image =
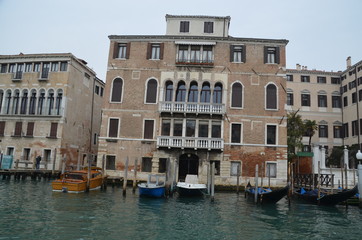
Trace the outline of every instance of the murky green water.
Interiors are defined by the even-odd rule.
[[[169,199],[149,199],[139,198],[138,194],[133,195],[131,189],[127,192],[127,197],[123,197],[121,188],[108,187],[106,191],[93,191],[89,193],[71,194],[52,192],[49,181],[27,181],[0,180],[0,239],[129,239],[133,240],[142,239],[290,239],[361,239],[362,229],[362,211],[356,207],[350,207],[346,210],[345,206],[329,207],[320,207],[306,204],[294,203],[289,207],[285,199],[273,206],[257,206],[245,200],[243,194],[238,195],[234,193],[216,193],[215,202],[211,203],[209,198],[195,199],[183,199],[176,196]]]

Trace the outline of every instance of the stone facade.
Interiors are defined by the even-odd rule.
[[[271,185],[282,186],[286,184],[287,174],[287,160],[285,104],[286,99],[285,62],[285,47],[289,41],[281,39],[268,39],[236,38],[228,35],[229,24],[219,24],[220,19],[230,21],[230,17],[174,16],[166,15],[167,34],[158,36],[129,36],[111,35],[103,111],[101,133],[99,139],[98,166],[102,166],[100,161],[104,156],[107,175],[122,176],[127,158],[129,170],[133,170],[137,158],[138,178],[145,180],[150,172],[165,172],[168,159],[171,171],[176,176],[176,180],[183,180],[186,174],[197,174],[200,181],[206,183],[209,164],[215,162],[216,167],[216,185],[236,185],[238,168],[242,185],[254,181],[255,167],[259,165],[260,176],[266,177],[270,167]],[[188,22],[189,30],[184,26],[182,22]]]
[[[96,77],[96,73],[87,66],[85,61],[68,54],[34,54],[0,55],[0,68],[0,148],[2,155],[13,155],[14,165],[18,161],[17,168],[34,167],[33,163],[38,155],[42,156],[41,168],[59,170],[61,166],[63,157],[65,156],[67,169],[75,168],[79,165],[86,164],[85,160],[88,153],[95,160],[98,149],[97,137],[100,131],[101,111],[105,83]]]

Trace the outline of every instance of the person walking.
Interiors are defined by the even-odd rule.
[[[39,169],[40,167],[41,157],[39,154],[36,158],[36,169]]]

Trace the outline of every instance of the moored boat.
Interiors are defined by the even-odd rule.
[[[269,203],[276,203],[280,200],[287,195],[289,188],[288,184],[287,186],[278,189],[262,188],[258,188],[257,198],[257,202],[264,204]],[[250,198],[255,199],[255,187],[252,187],[249,182],[245,190],[245,195]]]
[[[207,189],[206,185],[198,183],[198,179],[197,175],[187,175],[185,181],[186,182],[178,182],[176,186],[177,188],[177,192],[178,192],[180,196],[190,196],[188,197],[197,196],[201,196],[205,194]]]
[[[151,174],[148,176],[148,180],[147,183],[142,183],[138,184],[139,191],[139,195],[141,196],[150,197],[164,197],[165,195],[165,183],[164,181],[160,181],[160,177],[166,177],[164,176],[155,174]],[[155,181],[153,183],[152,178],[153,177],[155,177]]]
[[[88,169],[83,169],[85,170],[71,171],[67,172],[61,175],[59,179],[52,181],[52,187],[53,191],[62,192],[78,193],[87,191],[88,177]],[[100,189],[103,184],[105,184],[105,178],[102,174],[101,169],[102,168],[92,167],[90,171],[89,190]]]

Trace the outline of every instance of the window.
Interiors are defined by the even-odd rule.
[[[18,114],[19,112],[18,113],[19,108],[19,104],[20,94],[19,90],[15,90],[14,96],[13,98],[12,113],[14,114]],[[10,103],[10,98],[11,98],[9,95],[9,101]]]
[[[237,176],[239,175],[240,177],[241,171],[241,162],[237,162],[233,161],[231,163],[230,176]]]
[[[213,95],[213,103],[222,103],[222,85],[220,83],[216,83],[214,88]]]
[[[130,44],[128,43],[121,43],[119,44],[118,45],[118,52],[116,56],[116,58],[123,59],[128,59],[129,57],[129,53],[130,49],[129,51]]]
[[[108,137],[118,137],[119,120],[119,119],[110,118],[109,121]]]
[[[32,90],[30,98],[29,107],[29,114],[34,115],[36,111],[36,98],[37,100],[35,89],[34,91]]]
[[[163,119],[162,121],[161,136],[170,136],[171,122],[171,120],[169,119]]]
[[[35,72],[40,72],[40,63],[34,63],[33,70]]]
[[[332,96],[332,108],[341,108],[341,97],[339,96]]]
[[[42,115],[43,114],[43,110],[45,99],[45,94],[44,90],[41,90],[40,95],[38,99],[38,114]]]
[[[218,160],[210,160],[210,167],[211,166],[212,166],[211,164],[214,163],[215,167],[215,175],[220,176],[220,161]]]
[[[344,106],[345,107],[349,106],[348,105],[348,99],[346,95],[343,100]]]
[[[12,136],[20,137],[22,134],[22,122],[16,122],[15,125],[14,135]]]
[[[246,60],[246,55],[245,46],[239,45],[231,45],[230,48],[230,61],[233,62],[238,63],[247,61]]]
[[[242,108],[243,92],[243,87],[241,83],[240,83],[237,82],[232,85],[232,92],[231,107],[233,107]]]
[[[54,72],[58,71],[59,65],[59,63],[57,62],[52,62],[51,65],[51,71]]]
[[[328,138],[328,125],[320,125],[318,126],[319,138]]]
[[[187,62],[188,60],[188,45],[179,45],[178,56],[178,62]]]
[[[308,82],[309,84],[310,80],[310,76],[306,76],[302,75],[301,78],[301,82]]]
[[[333,137],[336,138],[342,138],[342,126],[333,126]]]
[[[305,106],[310,106],[310,95],[308,94],[301,94],[301,102],[302,104],[300,105]]]
[[[267,162],[266,163],[266,177],[275,178],[276,178],[277,174],[277,163]]]
[[[275,85],[273,84],[268,84],[266,88],[266,105],[265,103],[266,109],[272,109],[276,110],[277,108],[277,89]]]
[[[51,123],[50,134],[50,136],[48,137],[53,138],[57,138],[57,131],[58,123]]]
[[[166,90],[165,97],[165,101],[173,101],[173,83],[171,81],[167,81],[166,84]]]
[[[56,115],[60,115],[61,114],[62,98],[63,95],[62,90],[58,90],[57,96],[56,99]]]
[[[198,136],[199,137],[203,137],[207,138],[208,137],[209,121],[205,121],[201,120],[199,121]]]
[[[318,107],[327,107],[327,96],[325,95],[318,95]]]
[[[50,162],[51,160],[51,150],[49,149],[44,149],[44,153],[43,158],[45,162]]]
[[[201,62],[206,63],[212,63],[213,61],[213,57],[212,46],[203,46],[202,58],[204,59],[202,59],[203,61]]]
[[[176,102],[185,102],[186,96],[186,87],[184,82],[182,81],[181,80],[178,84],[177,90],[176,93]]]
[[[207,82],[203,83],[203,84],[200,96],[200,102],[203,103],[209,103],[210,101],[211,94],[210,87],[209,83],[205,83]]]
[[[163,59],[163,43],[150,43],[148,44],[147,55],[147,59],[149,59],[158,60]]]
[[[154,131],[154,120],[145,120],[144,123],[144,139],[153,139]]]
[[[28,137],[33,136],[34,126],[34,122],[28,122],[27,127],[26,136]]]
[[[279,64],[279,47],[264,47],[264,63],[275,64]]]
[[[292,106],[293,106],[294,102],[294,100],[293,93],[287,93],[287,105]]]
[[[326,77],[318,76],[317,77],[317,83],[325,84],[326,82]]]
[[[241,124],[237,123],[232,123],[231,126],[231,143],[241,143]]]
[[[6,73],[8,64],[1,64],[0,74],[1,73]]]
[[[358,124],[358,120],[354,120],[356,121],[352,121],[352,136],[357,136],[359,133]]]
[[[47,79],[49,74],[50,64],[51,63],[45,62],[44,62],[42,67],[41,78],[42,79]]]
[[[292,82],[293,82],[293,75],[287,75],[287,81]]]
[[[182,136],[183,122],[183,120],[182,120],[176,119],[178,120],[174,120],[174,127],[173,136]]]
[[[213,33],[213,22],[204,22],[204,33]]]
[[[117,78],[113,80],[112,89],[112,91],[111,102],[121,102],[122,100],[123,84],[123,80],[121,78]]]
[[[15,72],[15,68],[16,64],[10,64],[9,67],[8,72],[10,73],[14,73]]]
[[[190,22],[188,21],[181,21],[180,24],[180,32],[185,32],[185,33],[189,32],[189,28]]]
[[[95,92],[98,96],[99,95],[100,89],[100,88],[97,84],[95,87]]]
[[[158,172],[161,173],[165,173],[166,171],[166,167],[167,159],[165,158],[159,158],[159,165]]]
[[[186,120],[186,137],[195,137],[196,121],[194,120]]]
[[[24,148],[23,151],[23,157],[22,155],[23,159],[24,160],[29,161],[30,159],[30,150],[32,149],[28,148]]]
[[[358,91],[358,97],[359,101],[362,101],[362,89]]]
[[[24,64],[22,63],[18,63],[17,65],[16,72],[14,76],[14,79],[22,79],[23,70]]]
[[[54,102],[54,93],[52,90],[48,92],[47,103],[48,111],[48,115],[52,115],[53,114]]]
[[[267,145],[276,145],[276,126],[274,125],[267,125],[267,135],[266,137]]]
[[[5,132],[5,121],[0,121],[0,136],[4,136]]]
[[[190,62],[195,63],[200,63],[201,57],[201,46],[199,45],[191,45],[191,49]]]
[[[198,102],[198,87],[197,82],[193,81],[192,83],[191,81],[190,88],[188,98],[188,102]]]
[[[106,157],[106,169],[109,170],[116,170],[115,165],[115,158],[117,157],[108,155]]]
[[[147,86],[146,103],[156,103],[157,89],[157,81],[155,79],[151,79],[147,82]]]
[[[152,158],[143,157],[142,159],[141,170],[143,172],[151,172],[152,170]]]
[[[357,101],[357,94],[358,93],[354,92],[352,94],[352,103],[356,103]]]
[[[219,121],[212,121],[211,137],[214,138],[221,138],[221,122]]]
[[[25,72],[31,72],[32,70],[32,63],[26,63],[25,68]]]
[[[349,136],[349,128],[348,123],[344,123],[343,126],[343,136],[344,138],[348,138]]]
[[[20,114],[26,114],[27,107],[28,97],[28,92],[25,90],[23,93],[23,95],[21,99],[21,103]]]
[[[341,83],[340,78],[336,77],[332,77],[331,80],[331,84],[340,84]]]
[[[68,63],[66,62],[61,62],[60,65],[60,71],[67,71],[67,67]]]

